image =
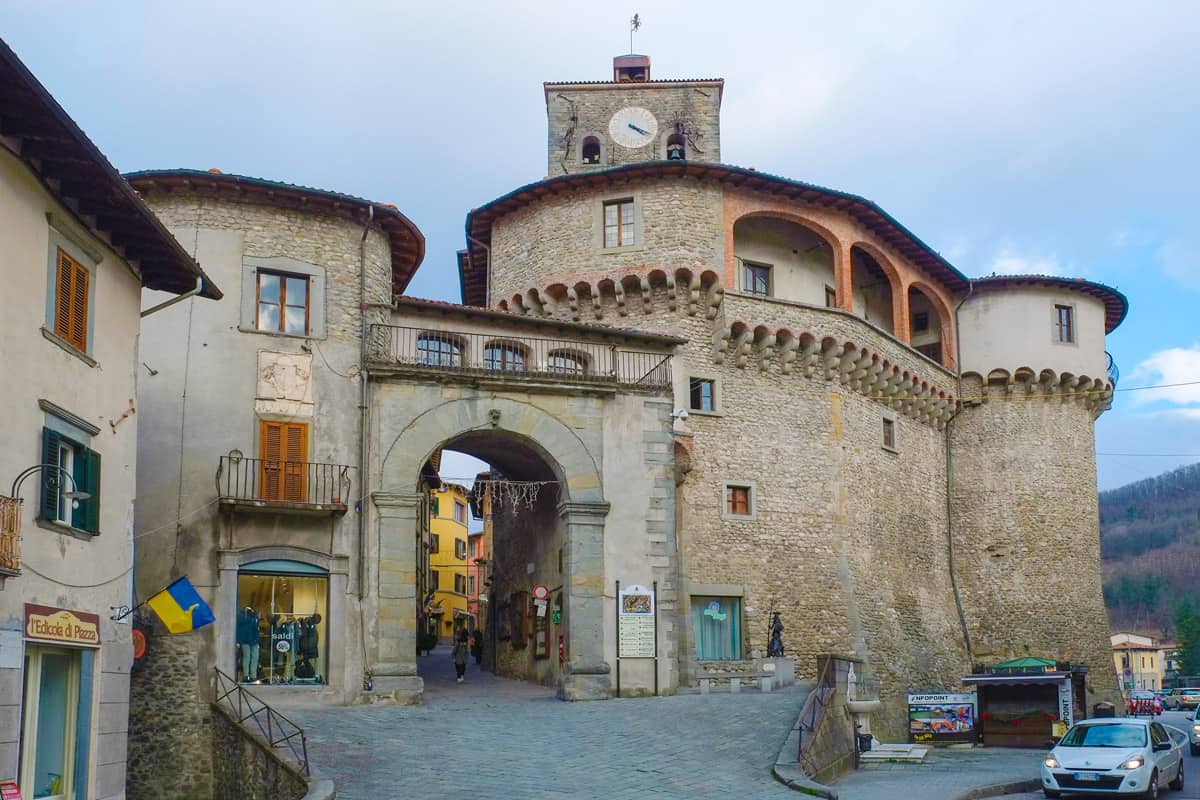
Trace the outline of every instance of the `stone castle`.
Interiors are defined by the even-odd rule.
[[[620,56],[609,81],[546,83],[548,176],[470,211],[459,263],[462,305],[403,296],[425,252],[421,232],[395,207],[318,189],[199,170],[148,171],[126,177],[205,270],[228,291],[225,302],[181,304],[145,321],[141,358],[155,371],[139,380],[139,531],[179,519],[173,534],[137,552],[139,597],[186,573],[215,609],[217,624],[186,639],[155,636],[135,674],[130,764],[155,764],[155,754],[204,741],[213,667],[270,693],[313,692],[335,704],[420,698],[416,637],[427,621],[428,499],[441,449],[470,452],[492,465],[495,552],[487,554],[489,647],[501,672],[556,685],[568,700],[675,691],[713,673],[736,674],[766,650],[770,615],[779,612],[798,672],[812,678],[817,654],[854,654],[884,703],[875,730],[901,736],[906,692],[953,690],[975,665],[1028,654],[1089,665],[1090,702],[1117,696],[1101,588],[1093,423],[1113,399],[1104,339],[1128,311],[1121,293],[1094,282],[1037,275],[968,278],[870,200],[720,162],[721,80],[651,80],[648,57]],[[657,659],[617,659],[617,584],[655,588]],[[171,796],[151,769],[130,768],[130,797]],[[199,795],[213,783],[214,764],[197,758],[181,778]],[[244,639],[232,621],[250,612],[267,633],[266,650]],[[282,633],[292,621],[315,624],[311,656]],[[1070,624],[1054,610],[1070,600]]]

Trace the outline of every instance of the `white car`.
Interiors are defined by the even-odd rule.
[[[1190,751],[1192,755],[1200,755],[1200,709],[1192,715],[1189,733],[1189,739]]]
[[[1045,796],[1053,798],[1072,792],[1133,795],[1148,798],[1157,798],[1161,787],[1168,784],[1171,789],[1182,789],[1184,782],[1184,763],[1179,739],[1173,738],[1161,723],[1140,718],[1099,718],[1082,721],[1073,726],[1044,759],[1040,773]]]

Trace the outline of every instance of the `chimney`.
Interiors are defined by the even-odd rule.
[[[619,83],[645,82],[650,80],[650,57],[645,55],[628,54],[614,57],[613,62],[613,81]]]

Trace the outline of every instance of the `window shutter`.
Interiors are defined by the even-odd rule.
[[[58,515],[58,494],[57,487],[60,483],[59,476],[56,469],[43,468],[41,478],[42,491],[41,498],[41,518],[48,520],[56,520]],[[61,436],[56,432],[48,428],[43,428],[43,447],[41,464],[46,465],[57,465],[59,461],[59,451]]]
[[[79,490],[90,494],[89,499],[80,501],[80,507],[73,516],[73,521],[75,526],[92,533],[99,533],[101,474],[101,455],[89,449],[85,449],[77,457],[77,463],[83,464],[81,480],[77,478]]]
[[[260,494],[262,500],[274,500],[281,499],[281,451],[283,423],[262,420],[260,430],[260,456],[261,460],[260,479]]]
[[[56,283],[55,314],[55,333],[81,351],[86,351],[87,337],[89,272],[60,248],[58,252]]]
[[[305,476],[307,447],[307,425],[293,423],[284,426],[285,439],[284,478],[284,500],[291,502],[306,502]]]
[[[88,291],[89,276],[87,271],[79,263],[74,263],[72,310],[71,324],[72,332],[71,342],[82,351],[86,351],[87,347]]]

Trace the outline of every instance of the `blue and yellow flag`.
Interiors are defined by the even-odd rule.
[[[211,610],[198,594],[186,576],[178,579],[163,590],[149,599],[147,603],[172,634],[185,633],[205,626],[215,621]]]

